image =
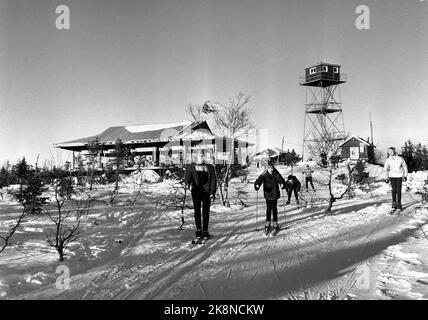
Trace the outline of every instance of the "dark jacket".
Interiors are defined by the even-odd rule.
[[[266,170],[258,177],[254,184],[256,190],[263,184],[264,195],[265,199],[270,200],[276,200],[280,198],[281,194],[280,195],[279,184],[285,186],[285,181],[279,172],[275,169],[273,169],[272,175]]]
[[[186,170],[185,181],[186,186],[190,187],[192,184],[192,190],[197,190],[197,189],[215,196],[217,187],[217,182],[216,178],[215,169],[211,164],[205,164],[206,167],[207,165],[208,180],[206,184],[202,186],[200,185],[196,168],[196,164],[192,164],[187,166]]]
[[[285,189],[288,191],[286,192],[297,190],[295,191],[300,191],[301,189],[301,184],[299,180],[298,180],[296,176],[290,175],[289,175],[286,182],[285,187]]]

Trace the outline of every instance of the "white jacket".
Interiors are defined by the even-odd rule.
[[[397,178],[406,177],[408,173],[408,169],[406,163],[402,157],[395,155],[397,156],[392,156],[386,159],[384,166],[388,178]]]

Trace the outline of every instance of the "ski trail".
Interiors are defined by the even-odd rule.
[[[201,264],[219,247],[226,243],[229,239],[239,228],[239,226],[235,226],[235,228],[227,234],[218,238],[213,242],[207,245],[208,242],[200,247],[187,253],[184,257],[178,254],[174,257],[179,261],[176,266],[165,268],[165,270],[155,275],[151,275],[151,279],[149,283],[142,288],[137,288],[129,291],[119,296],[120,299],[161,299],[178,280],[183,278],[188,274],[193,273],[197,268]]]

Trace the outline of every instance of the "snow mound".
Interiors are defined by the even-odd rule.
[[[148,170],[136,171],[132,172],[131,174],[123,179],[122,182],[126,184],[136,184],[140,185],[145,182],[154,183],[158,182],[162,179],[161,178],[155,171],[146,169]]]
[[[44,282],[45,284],[48,278],[49,278],[48,275],[42,272],[38,272],[38,273],[33,275],[29,274],[25,276],[25,281],[28,283],[39,285],[42,285]]]
[[[367,164],[366,166],[365,173],[366,171],[369,175],[369,177],[377,179],[382,180],[386,179],[386,174],[384,169],[383,166],[370,164]]]
[[[10,205],[18,204],[18,202],[14,196],[8,193],[6,189],[0,189],[0,203]]]
[[[413,192],[422,192],[426,181],[428,180],[428,171],[419,171],[417,172],[409,173],[407,182],[404,184]]]

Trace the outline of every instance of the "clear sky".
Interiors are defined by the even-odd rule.
[[[254,121],[259,128],[269,128],[271,145],[281,146],[281,138],[285,136],[287,148],[301,149],[304,117],[305,89],[298,85],[298,78],[304,74],[304,68],[321,61],[342,64],[342,72],[348,74],[348,81],[341,90],[346,131],[365,137],[370,135],[369,112],[373,117],[375,143],[381,148],[401,146],[407,138],[428,145],[428,1],[414,0],[242,0],[146,0],[142,1],[78,0],[0,0],[0,164],[7,160],[14,162],[23,155],[32,163],[39,153],[41,159],[49,158],[52,144],[97,134],[110,126],[186,121],[184,109],[189,102],[197,104],[209,99],[225,103],[239,91],[250,95]],[[71,13],[71,30],[57,30],[55,8],[61,4],[69,5]],[[370,8],[370,30],[357,30],[355,8],[362,3]]]

